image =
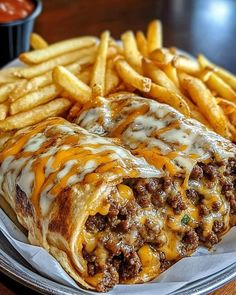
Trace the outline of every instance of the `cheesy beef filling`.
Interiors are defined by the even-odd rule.
[[[235,223],[230,217],[235,215],[236,211],[235,201],[236,189],[235,185],[236,179],[236,159],[231,158],[223,162],[214,162],[210,164],[199,163],[195,165],[189,178],[187,191],[180,191],[185,179],[180,177],[176,178],[171,177],[126,179],[114,189],[104,203],[104,207],[108,211],[89,216],[85,224],[81,251],[86,267],[86,281],[90,284],[95,286],[100,291],[106,291],[116,284],[121,283],[131,283],[149,281],[180,259],[193,253],[200,244],[210,247],[217,243],[222,235],[230,229]]]

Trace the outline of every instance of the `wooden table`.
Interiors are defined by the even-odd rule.
[[[128,29],[137,30],[145,30],[147,24],[151,19],[158,18],[162,20],[164,28],[164,42],[165,46],[176,46],[196,55],[199,51],[210,57],[215,62],[224,66],[236,74],[236,40],[235,36],[236,28],[236,20],[235,16],[236,6],[236,1],[230,0],[165,0],[161,1],[155,0],[95,0],[91,1],[85,0],[43,0],[44,11],[37,21],[35,31],[41,34],[50,42],[54,42],[62,39],[86,34],[99,35],[103,30],[107,29],[111,30],[113,36],[118,39],[121,33]],[[0,295],[33,294],[37,294],[1,274],[0,291]],[[232,282],[211,295],[232,295],[236,294],[236,282]]]

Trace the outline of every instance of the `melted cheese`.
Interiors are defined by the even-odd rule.
[[[89,131],[97,133],[90,126],[99,125],[104,129],[104,134],[112,137],[117,136],[132,151],[141,150],[145,146],[146,151],[155,148],[159,150],[158,154],[163,157],[172,152],[178,151],[175,158],[171,159],[174,166],[180,166],[188,172],[191,171],[195,162],[193,156],[200,161],[205,161],[213,156],[219,159],[229,158],[234,156],[236,152],[236,148],[227,140],[208,130],[202,125],[195,120],[185,119],[183,115],[167,105],[133,95],[132,97],[123,97],[107,100],[103,98],[100,99],[100,104],[96,103],[95,108],[90,104],[88,108],[84,108],[76,120],[76,122]],[[104,125],[103,114],[106,114],[106,118],[110,118],[110,122]],[[188,148],[184,150],[179,149],[183,144]],[[89,124],[86,124],[86,113],[89,117]],[[146,154],[149,162],[150,157]]]
[[[74,126],[62,119],[55,118],[36,125],[16,134],[6,145],[4,149],[0,154],[0,159],[2,159],[1,172],[4,181],[4,175],[7,174],[7,179],[8,187],[4,186],[9,195],[15,187],[16,182],[31,200],[34,205],[37,215],[43,214],[47,214],[50,206],[54,198],[58,195],[67,187],[82,181],[87,176],[87,180],[95,175],[97,181],[103,181],[103,175],[108,174],[112,182],[116,178],[127,176],[131,176],[135,177],[147,174],[158,177],[161,176],[160,171],[151,166],[143,159],[138,159],[132,156],[130,152],[116,145],[111,141],[90,134],[75,125]],[[11,172],[7,173],[9,169]]]

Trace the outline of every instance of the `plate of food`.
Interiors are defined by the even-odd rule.
[[[154,294],[157,290],[162,294],[205,294],[236,277],[235,235],[236,213],[236,90],[236,77],[227,71],[211,62],[203,55],[193,58],[175,48],[163,48],[161,23],[157,19],[148,25],[147,33],[127,31],[121,37],[121,41],[116,42],[106,30],[99,39],[92,36],[85,36],[63,41],[50,45],[38,35],[33,35],[33,50],[20,55],[19,59],[0,72],[0,162],[1,209],[0,214],[1,242],[0,267],[6,274],[40,292],[47,294],[77,294],[99,292],[109,292],[113,294]]]

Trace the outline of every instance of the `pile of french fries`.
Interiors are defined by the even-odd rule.
[[[62,116],[75,104],[83,104],[100,96],[117,98],[117,93],[134,93],[170,105],[187,117],[196,119],[210,129],[231,140],[236,142],[236,77],[224,69],[212,63],[205,56],[200,55],[195,59],[173,47],[169,48],[163,47],[162,38],[162,23],[158,20],[154,20],[148,26],[146,35],[140,31],[136,33],[128,31],[121,35],[121,41],[115,41],[108,30],[102,33],[100,39],[90,36],[76,38],[49,45],[43,38],[36,34],[32,34],[31,41],[32,51],[21,54],[19,58],[25,66],[3,69],[0,73],[0,131],[8,131],[31,125],[52,116]]]

